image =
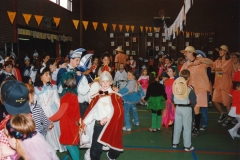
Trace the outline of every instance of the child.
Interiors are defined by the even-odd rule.
[[[142,71],[142,73],[138,80],[138,81],[141,85],[144,92],[144,95],[146,95],[146,93],[148,86],[149,82],[149,78],[147,70],[147,68],[143,68]],[[142,104],[141,101],[140,103]],[[147,104],[146,102],[145,105]]]
[[[167,73],[170,78],[169,79],[165,81],[165,91],[167,95],[166,109],[165,110],[163,116],[163,122],[162,122],[164,126],[168,127],[168,125],[171,125],[173,123],[175,115],[175,110],[174,103],[173,105],[171,100],[172,92],[172,86],[174,81],[174,77],[175,69],[173,67],[169,67],[167,70]]]
[[[26,83],[32,85],[33,85],[32,78],[29,76],[23,76],[22,78],[22,82],[26,84]]]
[[[13,66],[12,60],[7,60],[9,61],[5,61],[3,65],[4,67],[4,69],[0,75],[0,85],[4,80],[5,78],[9,77],[13,77],[15,79],[17,78],[12,74]]]
[[[78,123],[80,118],[80,114],[78,100],[76,85],[76,81],[75,77],[76,73],[72,72],[65,72],[62,76],[61,82],[63,86],[64,86],[63,91],[60,96],[61,96],[60,103],[60,107],[57,113],[53,115],[50,119],[51,121],[55,121],[59,120],[60,126],[61,136],[60,134],[59,140],[61,144],[66,145],[67,150],[69,151],[72,159],[75,160],[79,160],[80,154],[78,146],[80,140],[79,137],[79,128]]]
[[[103,71],[104,70],[109,70],[107,71],[111,72],[111,67],[109,67],[110,59],[110,54],[108,53],[103,53],[101,56],[102,65],[98,68],[97,69],[98,71],[97,72],[99,77]]]
[[[161,79],[160,84],[164,85],[164,87],[165,89],[165,85],[163,84],[165,84],[165,80],[166,82],[169,78],[168,74],[166,72],[162,72],[161,76],[162,80]]]
[[[52,115],[56,113],[60,105],[60,102],[58,94],[56,85],[51,85],[50,82],[51,79],[50,74],[50,69],[48,68],[42,68],[38,74],[37,74],[35,83],[34,84],[35,87],[34,88],[35,94],[34,101],[38,103],[43,109],[47,117],[51,117]],[[51,145],[54,150],[58,150],[61,152],[65,151],[65,148],[59,143],[59,139],[58,139],[60,135],[59,123],[55,121],[53,129],[47,132],[46,137],[46,141]]]
[[[19,115],[14,115],[7,123],[4,131],[8,138],[9,143],[12,149],[16,149],[18,156],[18,158],[22,158],[26,160],[42,160],[44,159],[59,160],[55,152],[51,147],[45,140],[43,136],[36,131],[35,124],[32,118],[26,114],[17,114]]]
[[[120,89],[124,87],[125,85],[126,80],[127,82],[127,73],[124,69],[124,64],[121,63],[119,66],[119,69],[116,73],[114,79],[114,85],[118,87]]]
[[[127,80],[126,86],[119,90],[119,92],[122,96],[124,104],[124,120],[126,125],[123,128],[123,130],[127,131],[131,131],[130,115],[130,111],[132,112],[133,118],[133,123],[137,126],[141,125],[139,123],[137,111],[136,104],[137,103],[140,101],[144,94],[140,85],[135,79],[135,75],[133,71],[129,71],[127,76],[128,78],[128,82]],[[115,87],[114,89],[116,89]]]
[[[153,110],[152,111],[152,127],[148,129],[151,132],[156,132],[156,130],[160,131],[162,119],[161,112],[162,109],[165,109],[166,106],[165,101],[167,98],[163,85],[158,82],[158,77],[155,77],[153,73],[150,73],[149,77],[149,81],[150,83],[147,90],[146,96],[144,99],[144,101],[148,101],[147,109]]]
[[[180,77],[174,81],[174,83],[172,89],[173,91],[172,100],[176,106],[175,120],[174,124],[173,143],[172,147],[176,149],[179,144],[180,138],[182,130],[183,130],[183,134],[184,148],[185,151],[189,151],[194,150],[194,148],[191,143],[191,138],[192,118],[192,109],[196,104],[196,96],[192,86],[187,86],[187,84],[190,78],[190,72],[187,70],[182,70],[180,73]]]
[[[163,72],[164,68],[164,63],[162,62],[162,58],[159,58],[158,71],[158,77],[160,77]]]
[[[229,116],[234,117],[236,118],[238,122],[237,123],[234,127],[228,130],[229,133],[233,139],[236,138],[240,138],[240,135],[237,134],[237,132],[240,127],[240,98],[239,100],[240,94],[240,70],[238,70],[234,75],[233,82],[233,91],[231,91],[232,99],[232,106],[229,112]],[[240,69],[240,67],[238,68]]]
[[[22,69],[21,71],[22,77],[25,76],[29,76],[30,74],[31,65],[30,64],[30,59],[27,55],[24,59],[24,64],[25,64]]]
[[[178,67],[177,65],[178,69],[178,72],[180,72],[182,67],[184,63],[184,58],[180,57],[179,59],[178,57],[177,63]]]
[[[107,157],[110,159],[117,159],[123,150],[122,139],[122,133],[121,129],[123,124],[123,119],[124,113],[122,103],[122,98],[110,88],[113,82],[112,77],[109,72],[105,71],[100,75],[100,82],[101,88],[99,92],[95,94],[93,98],[85,115],[83,122],[84,124],[89,125],[94,119],[95,121],[94,132],[92,138],[92,143],[90,153],[91,160],[100,160],[103,145],[107,145],[110,149],[107,153]],[[83,128],[85,132],[85,128],[83,124]]]
[[[129,58],[130,60],[130,64],[132,71],[135,71],[136,65],[136,61],[134,60],[132,54]]]

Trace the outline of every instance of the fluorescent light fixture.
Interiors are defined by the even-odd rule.
[[[20,40],[29,40],[31,39],[23,38],[17,38]]]

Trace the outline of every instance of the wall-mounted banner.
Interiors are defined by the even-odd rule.
[[[119,26],[118,24],[120,32],[122,32],[123,25],[119,24]]]
[[[106,23],[102,23],[104,30],[105,32],[107,28],[107,26],[109,24]]]
[[[128,32],[129,30],[129,25],[124,26],[126,27],[126,31]]]
[[[136,27],[132,26],[131,27],[132,32],[134,32],[134,28]]]
[[[56,23],[56,26],[57,28],[60,22],[61,18],[55,17],[53,17],[54,22]]]
[[[116,25],[116,24],[112,24],[113,30],[115,33]]]
[[[16,14],[16,12],[13,12],[7,11],[8,15],[9,18],[12,24],[13,24]]]
[[[96,31],[98,24],[98,22],[92,22],[93,26],[95,30]]]
[[[82,22],[84,26],[85,30],[87,30],[88,22],[89,21],[82,21]]]
[[[35,18],[37,22],[38,26],[39,26],[42,20],[43,16],[39,15],[34,15]]]
[[[72,20],[74,25],[76,29],[78,28],[79,20]]]

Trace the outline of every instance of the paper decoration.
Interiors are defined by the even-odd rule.
[[[147,26],[145,28],[147,34],[148,30],[148,27]]]
[[[148,59],[144,59],[144,62],[148,62]]]
[[[159,51],[159,46],[155,46],[155,50],[158,51]]]
[[[126,55],[130,55],[130,50],[126,50]]]
[[[157,31],[160,32],[161,28],[159,27],[158,26]]]
[[[141,57],[138,58],[140,59],[138,60],[143,61],[143,58]]]
[[[132,55],[136,55],[136,52],[134,51],[132,51]]]
[[[154,27],[154,32],[157,32],[157,27]]]
[[[96,31],[98,24],[98,22],[92,22],[95,32]]]
[[[115,46],[115,42],[113,40],[111,43],[111,46]]]
[[[84,26],[85,30],[87,30],[88,25],[88,21],[82,21],[82,22]]]
[[[119,23],[119,29],[121,33],[122,31],[123,25],[120,25]]]
[[[136,27],[132,26],[131,27],[132,32],[134,32],[134,28]]]
[[[157,55],[153,58],[157,59],[159,56]]]
[[[76,29],[78,28],[79,20],[72,20],[74,25]]]
[[[172,46],[172,42],[169,42],[168,45],[170,48]]]
[[[129,30],[129,25],[124,26],[126,27],[126,31],[128,32]]]
[[[132,40],[134,42],[136,42],[136,37],[133,37]]]
[[[13,23],[16,15],[16,12],[13,12],[7,11],[9,19],[13,25]]]
[[[112,25],[114,32],[116,28],[116,24],[112,24]]]
[[[189,46],[189,42],[185,42],[185,45],[186,47]]]
[[[105,32],[107,28],[107,26],[109,24],[106,23],[102,23],[104,30]]]
[[[213,54],[213,51],[208,51],[208,54],[211,55]]]
[[[152,27],[149,27],[149,31],[152,32]]]
[[[39,15],[34,15],[35,18],[37,22],[38,26],[39,26],[42,20],[43,16]]]
[[[61,18],[55,17],[53,17],[55,24],[56,22],[56,26],[57,28],[60,22]]]
[[[23,13],[22,14],[27,25],[28,25],[28,24],[30,20],[32,15],[31,14],[27,14]]]
[[[143,26],[140,26],[140,29],[142,33],[143,31]]]
[[[113,38],[114,37],[114,33],[110,33],[110,38]]]

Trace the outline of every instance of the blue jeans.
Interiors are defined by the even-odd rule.
[[[203,127],[207,127],[208,125],[208,107],[201,107],[202,119],[202,125]]]
[[[137,110],[136,105],[137,104],[134,104],[124,103],[124,116],[125,126],[126,128],[130,128],[132,127],[130,121],[130,112],[131,112],[133,117],[135,125],[137,123],[139,123]]]

